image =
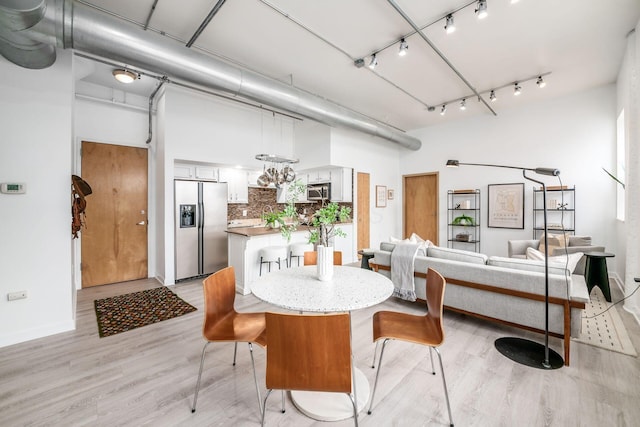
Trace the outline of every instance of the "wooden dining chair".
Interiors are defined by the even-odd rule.
[[[309,251],[304,253],[304,265],[317,265],[317,251]],[[333,265],[342,265],[342,251],[333,251]]]
[[[427,310],[427,315],[416,315],[405,313],[386,311],[375,312],[373,319],[373,339],[377,346],[378,340],[384,339],[378,365],[370,406],[368,413],[371,414],[385,347],[389,340],[400,340],[412,343],[428,346],[431,360],[432,374],[436,374],[433,363],[432,350],[436,352],[438,356],[445,396],[450,422],[450,426],[454,426],[452,417],[444,370],[441,355],[438,348],[444,341],[445,336],[442,319],[444,295],[446,282],[443,276],[435,270],[429,268],[427,272],[426,288]],[[374,368],[375,366],[375,350],[374,352]]]
[[[267,399],[273,389],[346,393],[352,401],[355,426],[358,426],[356,403],[352,390],[352,370],[350,328],[350,318],[348,313],[320,315],[307,315],[272,313],[266,313],[267,337],[268,342],[266,360],[266,386],[268,390],[264,400],[262,419],[263,427],[265,418]],[[284,413],[284,400],[282,410]]]
[[[262,403],[256,375],[252,343],[265,347],[266,343],[265,316],[264,312],[254,313],[237,313],[234,308],[235,296],[235,274],[233,266],[229,266],[209,276],[203,281],[205,313],[202,333],[206,342],[203,348],[192,408],[192,412],[195,412],[207,346],[213,342],[235,342],[233,366],[236,364],[237,342],[247,342],[249,347],[253,369],[254,379],[260,410],[262,414]]]

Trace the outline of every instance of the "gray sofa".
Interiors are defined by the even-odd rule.
[[[605,252],[604,246],[594,246],[592,245],[590,236],[569,236],[566,248],[550,248],[549,255],[556,256],[581,252]],[[512,240],[508,241],[508,256],[511,258],[517,258],[526,259],[526,252],[527,248],[539,249],[540,239],[532,239],[530,240]],[[574,270],[574,274],[584,275],[586,259],[587,258],[583,256]]]
[[[426,270],[430,267],[443,274],[447,282],[444,305],[447,309],[484,319],[543,333],[545,328],[545,287],[544,262],[513,258],[492,257],[472,252],[431,246],[414,257],[414,281],[416,296],[420,299],[426,299]],[[581,327],[581,313],[589,299],[586,283],[583,276],[570,273],[563,268],[549,266],[549,335],[563,338],[565,363],[569,365],[570,337],[579,335]],[[369,263],[374,270],[391,277],[391,256],[396,244],[383,242]]]

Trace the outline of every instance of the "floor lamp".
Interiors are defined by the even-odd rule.
[[[514,169],[521,170],[525,179],[540,184],[543,190],[544,245],[545,251],[544,263],[545,281],[545,345],[526,339],[511,337],[499,338],[494,342],[497,350],[504,355],[514,361],[528,366],[543,369],[554,369],[561,368],[564,364],[562,357],[556,352],[549,348],[548,342],[549,336],[549,282],[548,259],[547,207],[546,194],[546,187],[545,183],[527,176],[526,171],[532,171],[538,174],[550,176],[556,176],[560,174],[560,170],[549,168],[527,168],[512,166],[489,164],[467,163],[462,163],[457,160],[448,160],[446,166],[449,167],[457,167],[461,165],[470,166],[477,166]]]

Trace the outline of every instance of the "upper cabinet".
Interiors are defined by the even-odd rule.
[[[248,186],[249,172],[240,169],[230,168],[219,168],[219,182],[226,182],[228,185],[228,203],[248,203]]]
[[[331,194],[331,201],[342,202],[352,202],[353,198],[352,184],[353,174],[353,169],[349,168],[334,168],[330,170]]]
[[[211,166],[198,165],[183,163],[176,163],[174,166],[174,178],[177,179],[205,180],[210,181],[218,181],[218,168]]]
[[[331,182],[331,169],[321,169],[312,171],[307,174],[307,184],[320,183],[327,183]]]

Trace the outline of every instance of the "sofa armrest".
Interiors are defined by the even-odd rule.
[[[529,240],[508,240],[508,257],[512,257],[515,255],[525,255],[527,248],[531,247],[532,248],[537,249],[540,241],[535,239]]]
[[[561,256],[566,254],[564,253],[571,254],[581,252],[581,253],[590,252],[604,252],[606,247],[600,246],[569,246],[565,248],[554,248],[551,252],[550,256]],[[574,269],[573,274],[582,275],[582,277],[585,273],[586,263],[586,258],[587,257],[583,256],[578,263]]]

